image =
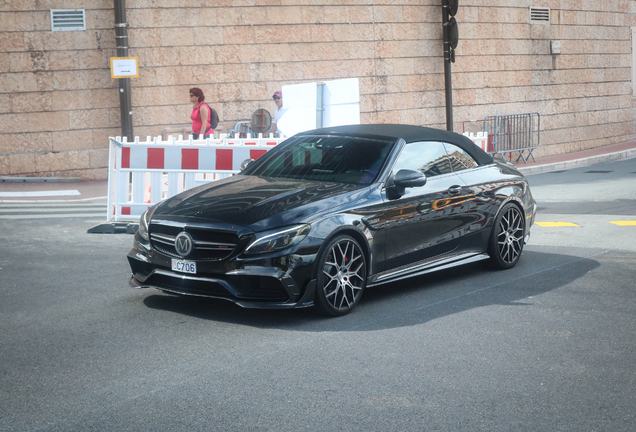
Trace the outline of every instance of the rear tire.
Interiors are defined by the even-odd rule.
[[[507,203],[501,210],[497,216],[489,239],[488,252],[491,264],[498,269],[508,269],[513,267],[518,261],[521,255],[524,243],[525,219],[520,209],[515,204]]]
[[[359,302],[366,284],[367,271],[365,257],[360,246],[356,240],[347,235],[340,235],[331,240],[321,252],[317,262],[316,278],[317,284],[315,298],[315,302],[318,312],[330,316],[340,316],[349,313]]]

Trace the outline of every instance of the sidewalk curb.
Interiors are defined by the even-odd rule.
[[[634,158],[636,158],[636,148],[627,150],[611,153],[566,161],[526,167],[521,166],[517,166],[518,170],[525,175],[537,174],[542,173],[556,171],[588,166],[593,164],[613,161]]]
[[[0,177],[0,183],[74,183],[82,181],[79,177]]]

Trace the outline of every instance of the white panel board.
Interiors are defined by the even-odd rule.
[[[285,136],[289,136],[319,127],[316,123],[317,103],[317,91],[318,83],[307,83],[303,84],[282,86],[283,100],[283,105],[287,110],[277,124],[278,128]],[[360,124],[360,103],[359,78],[350,78],[325,82],[323,89],[323,127],[356,124]]]
[[[360,111],[359,104],[360,100],[359,85],[359,78],[351,78],[331,81],[325,83],[324,96],[324,105],[325,109],[323,121],[323,126],[336,126],[354,124],[360,124]]]

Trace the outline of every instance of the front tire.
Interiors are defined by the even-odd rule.
[[[340,235],[331,240],[319,255],[316,276],[317,282],[315,304],[320,313],[331,316],[340,316],[349,313],[360,300],[366,284],[367,270],[365,257],[360,246],[356,240],[347,235]]]
[[[497,217],[489,240],[488,253],[490,256],[490,261],[497,269],[508,269],[513,267],[518,261],[521,255],[524,243],[525,219],[520,209],[515,204],[509,203],[502,208]]]

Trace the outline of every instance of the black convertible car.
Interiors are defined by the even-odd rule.
[[[416,126],[379,124],[335,127],[309,131],[291,137],[255,161],[250,161],[240,174],[191,189],[155,205],[142,216],[128,259],[133,272],[130,284],[134,287],[150,287],[172,293],[226,299],[246,308],[286,308],[314,306],[327,315],[345,315],[359,303],[365,288],[487,258],[495,268],[506,269],[518,263],[537,209],[525,177],[511,164],[490,156],[460,134]]]

